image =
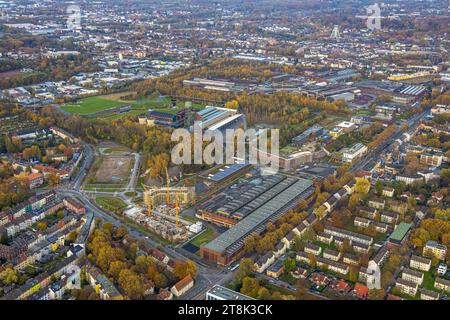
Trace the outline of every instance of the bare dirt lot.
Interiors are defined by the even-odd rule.
[[[132,162],[132,156],[122,155],[110,155],[105,157],[101,163],[99,168],[96,173],[95,178],[96,182],[103,183],[116,183],[121,182],[126,180],[130,174],[130,170]]]

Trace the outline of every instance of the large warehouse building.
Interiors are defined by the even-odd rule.
[[[223,204],[218,203],[219,207],[226,203],[230,206],[219,210],[229,210],[230,216],[239,215],[238,221],[227,230],[212,241],[201,247],[200,252],[201,256],[206,260],[221,265],[227,265],[239,258],[242,254],[245,239],[253,233],[261,234],[265,229],[268,222],[274,222],[282,215],[292,208],[302,200],[307,198],[312,194],[314,190],[312,181],[279,175],[273,175],[271,180],[261,181],[260,190],[248,190],[243,193],[249,192],[247,202],[243,203],[239,199],[234,203],[224,200]],[[232,217],[228,219],[237,220]]]

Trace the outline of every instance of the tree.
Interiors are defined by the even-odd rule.
[[[148,159],[147,164],[147,169],[148,167],[150,177],[155,178],[158,176],[163,176],[165,173],[166,168],[168,168],[170,157],[165,153],[159,153],[161,154],[153,155]]]
[[[327,210],[326,207],[322,205],[323,206],[317,207],[319,208],[314,209],[314,213],[319,219],[323,219],[326,215],[327,214]]]
[[[296,266],[296,260],[292,258],[286,258],[283,263],[285,268],[285,271],[288,273],[294,270]]]
[[[195,263],[191,260],[181,261],[183,260],[177,260],[175,263],[174,271],[174,275],[181,279],[189,275],[193,278],[195,278],[197,274],[197,267]]]
[[[310,253],[307,256],[310,262],[309,261],[309,265],[313,268],[315,268],[317,265],[317,261],[316,256]]]
[[[255,269],[255,265],[253,260],[248,258],[245,258],[241,260],[239,267],[235,275],[235,281],[239,286],[242,282],[243,278],[254,273]]]
[[[362,195],[366,195],[369,192],[370,188],[370,181],[365,178],[356,178],[355,188],[355,192],[356,192]]]
[[[260,239],[258,235],[251,235],[244,240],[244,251],[246,254],[250,253],[254,251],[257,243],[259,240]]]
[[[376,192],[378,196],[381,196],[383,192],[383,182],[382,184],[381,180],[377,180],[376,184],[375,185]]]
[[[359,276],[359,272],[358,268],[354,266],[350,266],[349,270],[348,279],[353,282],[355,282],[357,281]]]
[[[59,176],[53,173],[50,173],[48,176],[48,180],[50,185],[53,186],[58,185],[60,181],[60,180]]]
[[[59,210],[56,215],[57,215],[58,220],[59,219],[62,219],[64,216],[64,211],[63,210]]]
[[[401,261],[401,257],[398,255],[394,253],[392,253],[389,257],[387,261],[385,266],[385,270],[393,272],[400,266]]]
[[[257,298],[260,300],[269,300],[271,296],[269,290],[267,288],[263,287],[262,287],[258,290],[258,294]]]
[[[240,292],[245,295],[255,298],[257,298],[260,287],[258,282],[255,278],[246,276],[248,277],[243,278],[242,282],[242,286]]]
[[[13,268],[9,267],[1,272],[0,273],[0,279],[5,285],[9,285],[16,284],[19,280],[19,276],[17,272]]]
[[[117,281],[119,278],[120,272],[125,269],[127,269],[127,263],[122,261],[117,260],[119,261],[114,261],[110,264],[110,268],[109,269],[108,274],[112,277]]]
[[[411,236],[411,243],[415,246],[422,248],[424,247],[427,241],[431,239],[429,232],[423,228],[416,228],[413,232]]]
[[[66,238],[67,241],[71,243],[75,242],[76,239],[78,235],[76,230],[75,230],[71,232],[70,232]]]
[[[123,227],[122,225],[115,229],[114,236],[115,239],[121,239],[127,235],[128,234],[128,230],[124,225]]]
[[[143,279],[133,271],[129,269],[125,269],[120,272],[118,282],[120,286],[124,291],[127,296],[132,299],[138,299],[142,298],[144,292]]]
[[[39,230],[44,231],[47,227],[47,223],[42,221],[40,221],[36,223],[36,225]]]
[[[299,279],[296,284],[296,294],[298,299],[304,299],[309,289],[309,285],[310,286],[307,280],[305,279]]]
[[[156,273],[153,279],[154,282],[156,287],[161,288],[162,288],[166,287],[168,282],[167,278],[164,274],[157,272],[159,273]]]
[[[140,274],[145,274],[148,270],[149,266],[153,264],[154,262],[153,258],[150,256],[144,256],[142,255],[135,258],[135,264],[133,268],[134,271]]]
[[[125,255],[124,251],[120,248],[113,248],[108,244],[103,246],[99,249],[98,255],[96,261],[97,265],[105,272],[109,270],[111,263],[118,260],[123,261],[125,260]]]
[[[381,286],[385,288],[386,288],[393,279],[393,273],[390,271],[383,271],[381,277]]]
[[[443,209],[437,208],[434,212],[436,218],[444,220],[450,220],[450,208]]]
[[[386,296],[386,292],[382,289],[370,289],[369,292],[368,296],[369,300],[384,300],[385,296]]]
[[[238,101],[234,100],[230,100],[225,103],[225,108],[236,109],[240,106],[239,105]]]
[[[348,205],[349,209],[353,209],[359,204],[361,196],[357,193],[353,193],[349,198]]]

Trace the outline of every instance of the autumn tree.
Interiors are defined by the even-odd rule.
[[[193,278],[195,278],[197,274],[197,267],[195,263],[191,260],[187,260],[185,261],[181,260],[177,260],[175,263],[174,273],[179,279],[183,279],[185,277],[189,275]]]
[[[242,280],[242,286],[240,292],[245,295],[255,298],[257,298],[260,287],[258,282],[255,278],[246,276]]]
[[[10,267],[7,267],[6,269],[1,272],[0,273],[0,281],[2,281],[5,285],[9,285],[16,284],[19,280],[19,275],[17,272],[17,271]]]
[[[368,296],[369,300],[384,300],[385,296],[386,296],[386,292],[382,289],[370,289],[369,292]]]
[[[248,258],[243,258],[245,259],[242,259],[235,275],[235,281],[237,284],[241,284],[243,278],[254,273],[255,269],[255,265],[253,260]]]
[[[137,274],[133,271],[129,269],[125,269],[120,272],[118,281],[119,285],[124,291],[127,296],[132,299],[141,299],[144,293],[143,279]]]

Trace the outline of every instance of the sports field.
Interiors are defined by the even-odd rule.
[[[127,103],[120,101],[118,101],[105,99],[101,97],[88,97],[83,99],[82,99],[75,103],[70,103],[63,106],[62,105],[62,109],[68,112],[75,114],[86,115],[112,108],[122,106]]]
[[[185,107],[185,102],[177,99],[177,106],[173,109],[171,98],[169,97],[143,98],[136,100],[129,100],[125,97],[129,94],[125,93],[116,93],[107,95],[83,98],[76,102],[68,103],[62,106],[61,108],[69,113],[87,116],[97,112],[109,109],[126,105],[131,105],[131,110],[120,114],[115,113],[98,115],[96,118],[101,118],[107,120],[116,120],[128,116],[137,116],[151,109],[163,112],[171,113],[175,113]],[[195,110],[200,110],[204,108],[203,104],[193,103],[191,107]]]

